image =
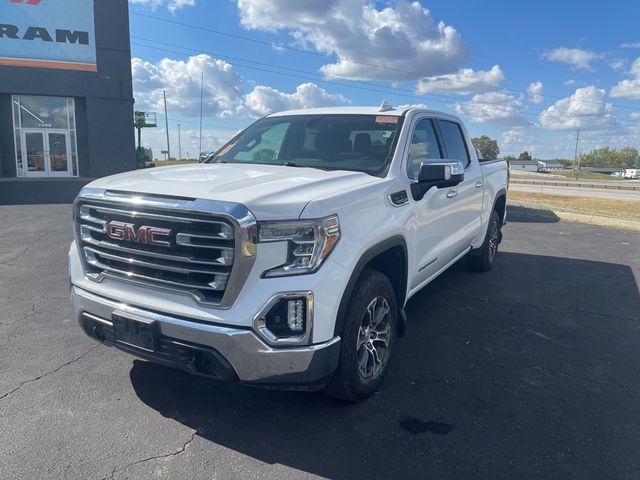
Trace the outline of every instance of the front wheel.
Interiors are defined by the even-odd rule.
[[[325,391],[330,395],[350,401],[360,401],[368,397],[378,389],[381,383],[390,358],[396,334],[398,312],[394,289],[387,277],[378,271],[365,270],[362,275],[350,300],[347,311],[347,319],[342,337],[339,365]]]
[[[492,269],[496,258],[501,237],[501,220],[496,210],[493,210],[489,222],[486,235],[482,247],[476,250],[472,250],[467,256],[467,264],[471,270],[486,272]]]

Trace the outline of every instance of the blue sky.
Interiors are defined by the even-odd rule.
[[[159,123],[164,124],[161,99],[163,89],[168,95],[172,154],[178,150],[177,123],[181,124],[182,157],[195,156],[198,146],[201,71],[205,76],[203,150],[211,150],[256,117],[273,110],[330,105],[377,105],[385,98],[395,105],[419,104],[460,115],[474,137],[485,134],[497,139],[504,154],[517,154],[526,149],[541,158],[572,157],[576,131],[580,127],[582,152],[597,146],[640,146],[640,2],[630,0],[613,2],[557,1],[518,2],[510,1],[474,2],[456,0],[371,2],[357,0],[130,0],[135,109],[157,111]],[[164,127],[144,131],[144,143],[153,147],[156,158],[164,147]]]

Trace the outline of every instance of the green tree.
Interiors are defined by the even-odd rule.
[[[584,167],[624,168],[636,168],[640,167],[640,155],[637,149],[632,147],[626,147],[621,150],[616,149],[612,149],[608,147],[595,148],[588,153],[580,155],[580,165]]]
[[[518,158],[519,161],[532,161],[532,158],[530,154],[526,151],[525,151],[521,153]]]
[[[517,159],[514,155],[506,155],[502,158],[506,161],[513,161]]]
[[[497,141],[485,135],[481,135],[483,136],[476,138],[472,138],[472,142],[476,148],[480,151],[483,158],[486,159],[497,159],[500,153],[500,149],[497,143]]]

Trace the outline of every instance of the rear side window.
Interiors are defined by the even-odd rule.
[[[469,165],[470,159],[465,140],[460,126],[456,123],[444,120],[438,120],[438,122],[447,154],[447,158],[450,160],[457,160],[463,163],[466,168]]]
[[[430,119],[422,119],[417,124],[413,134],[409,150],[407,165],[407,176],[413,180],[417,180],[419,174],[420,166],[423,161],[438,161],[442,159],[442,155],[433,124]]]

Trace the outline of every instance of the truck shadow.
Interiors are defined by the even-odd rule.
[[[640,438],[634,433],[640,425],[635,401],[640,394],[640,294],[630,267],[600,262],[503,252],[491,274],[474,274],[457,265],[412,299],[408,306],[409,328],[407,337],[399,339],[385,384],[379,393],[361,404],[347,404],[317,393],[270,391],[216,383],[136,359],[129,375],[139,399],[161,414],[196,430],[198,436],[269,465],[279,464],[312,474],[335,479],[372,478],[521,478],[535,476],[539,478],[609,478],[616,475],[611,469],[640,450]],[[201,464],[212,464],[218,461],[205,445],[202,455]],[[244,471],[239,476],[270,472],[254,462],[256,472]]]

